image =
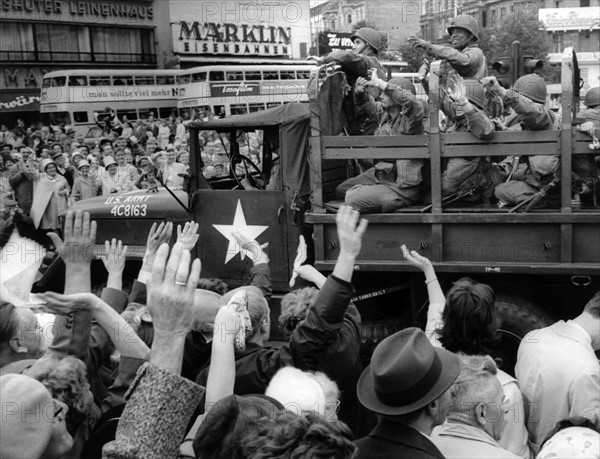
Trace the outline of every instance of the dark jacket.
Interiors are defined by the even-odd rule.
[[[29,215],[31,208],[33,199],[34,179],[33,174],[24,171],[24,166],[16,164],[11,167],[8,179],[10,184],[14,191],[16,199],[20,207],[25,214]]]
[[[434,444],[424,435],[412,428],[403,424],[397,423],[385,418],[381,418],[379,423],[370,435],[355,442],[358,447],[358,452],[353,459],[444,459],[444,457]]]
[[[236,378],[234,393],[240,395],[264,393],[273,375],[281,368],[287,366],[293,366],[302,370],[317,370],[330,346],[338,340],[343,326],[345,314],[353,294],[353,289],[350,283],[342,281],[331,275],[327,280],[309,313],[293,333],[289,342],[278,348],[267,346],[261,347],[249,345],[243,353],[236,355]],[[198,384],[205,386],[208,374],[208,367],[199,373],[197,380]],[[331,378],[337,379],[337,375],[327,372]]]

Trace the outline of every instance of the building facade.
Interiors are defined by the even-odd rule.
[[[18,117],[28,122],[39,121],[39,101],[42,76],[52,70],[76,68],[159,68],[164,66],[171,53],[170,49],[163,49],[160,44],[171,42],[162,38],[168,31],[164,26],[168,19],[168,3],[156,0],[98,0],[76,1],[44,0],[3,0],[0,5],[0,122],[11,127]]]
[[[236,64],[245,63],[263,64],[296,61],[305,62],[311,42],[310,27],[310,9],[308,0],[289,2],[270,1],[252,2],[226,1],[216,2],[208,2],[192,0],[170,1],[170,21],[172,49],[182,69],[210,63]]]
[[[413,0],[331,0],[311,8],[311,26],[315,37],[320,31],[350,32],[356,28],[356,24],[362,22],[374,27],[387,38],[387,50],[399,50],[409,36],[415,34],[419,31],[419,22],[421,15],[421,3]]]

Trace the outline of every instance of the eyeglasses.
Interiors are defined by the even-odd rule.
[[[56,421],[60,422],[66,419],[68,408],[66,404],[62,402],[55,399],[53,399],[54,407],[54,413],[53,417]]]

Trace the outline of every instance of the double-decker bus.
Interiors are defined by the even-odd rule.
[[[291,102],[308,102],[307,88],[311,70],[316,67],[310,64],[298,65],[216,65],[197,67],[181,71],[179,78],[179,95],[177,104],[180,116],[191,120],[194,110],[213,113],[218,116],[226,116],[249,113]]]
[[[58,125],[62,123],[72,126],[78,135],[85,135],[89,128],[96,125],[94,114],[96,112],[99,118],[109,115],[108,109],[113,110],[121,122],[125,115],[129,121],[148,118],[151,113],[158,118],[165,118],[172,114],[176,114],[178,90],[177,79],[180,70],[118,70],[78,69],[48,72],[44,77],[41,91],[40,110],[45,124]]]

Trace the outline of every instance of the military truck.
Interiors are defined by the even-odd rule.
[[[410,207],[394,213],[364,215],[369,223],[362,250],[354,269],[355,300],[363,319],[362,333],[365,355],[386,335],[412,324],[424,325],[428,304],[423,275],[403,261],[401,245],[406,244],[432,260],[443,289],[448,289],[456,279],[467,276],[492,285],[497,295],[496,307],[502,322],[502,340],[494,356],[502,367],[512,373],[519,341],[528,331],[577,314],[600,286],[600,208],[583,208],[572,202],[571,165],[573,155],[590,154],[590,137],[572,126],[578,109],[577,91],[579,87],[576,58],[571,48],[564,52],[562,70],[562,121],[559,130],[535,132],[496,132],[490,141],[480,141],[469,133],[440,133],[438,114],[439,98],[435,78],[430,83],[430,133],[418,136],[344,136],[330,108],[337,95],[330,92],[329,79],[344,78],[339,72],[316,71],[311,84],[310,104],[290,104],[250,114],[190,124],[190,172],[186,191],[137,191],[83,201],[76,205],[91,212],[98,225],[98,243],[116,236],[129,246],[133,258],[142,258],[147,231],[156,220],[169,220],[180,223],[193,219],[200,224],[200,237],[196,250],[203,263],[203,277],[220,277],[234,287],[247,281],[252,262],[230,236],[235,229],[262,243],[269,242],[268,254],[270,258],[275,299],[289,290],[288,286],[300,234],[308,241],[308,261],[324,272],[333,270],[339,251],[335,222],[334,188],[353,173],[349,165],[358,158],[422,158],[431,165],[431,205]],[[449,206],[443,203],[440,186],[441,165],[443,158],[483,156],[503,157],[516,151],[521,155],[561,155],[561,207],[555,210],[505,209],[480,206]],[[204,177],[207,170],[201,152],[202,135],[226,149],[230,173],[224,177]],[[258,151],[259,164],[249,158],[249,151]],[[272,313],[275,318],[279,311],[275,300]]]

